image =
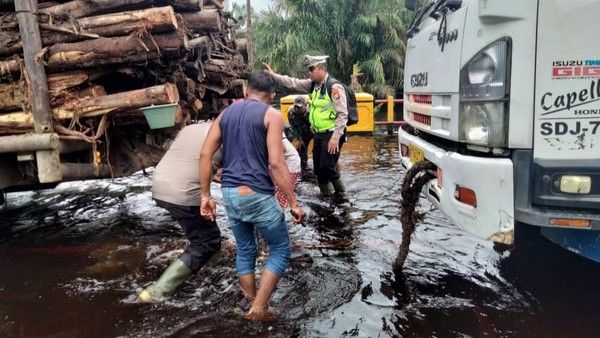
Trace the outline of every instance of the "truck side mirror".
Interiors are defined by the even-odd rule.
[[[405,0],[405,8],[411,11],[415,11],[416,10],[417,0]]]

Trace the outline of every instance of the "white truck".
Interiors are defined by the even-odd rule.
[[[436,178],[424,187],[425,195],[460,227],[477,236],[499,242],[513,243],[515,224],[523,223],[540,226],[543,235],[559,245],[593,260],[600,261],[600,44],[596,33],[600,24],[600,0],[431,0],[420,7],[408,31],[404,86],[404,118],[407,123],[398,134],[403,166],[407,168],[426,158],[437,166]],[[415,10],[415,1],[406,0],[407,8]]]

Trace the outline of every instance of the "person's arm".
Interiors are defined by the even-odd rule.
[[[335,129],[330,140],[328,144],[328,152],[333,154],[339,151],[339,139],[343,134],[347,124],[348,118],[348,111],[346,93],[344,87],[337,83],[332,86],[331,100],[332,99],[336,113]]]
[[[216,120],[213,123],[204,142],[200,155],[200,174],[201,196],[201,201],[200,212],[202,216],[211,220],[214,221],[216,217],[216,204],[211,195],[210,191],[210,187],[212,176],[212,159],[214,154],[219,148],[221,144],[221,137],[220,122],[223,113],[222,112]]]
[[[267,146],[269,163],[274,181],[284,195],[291,208],[295,223],[300,223],[304,217],[304,212],[297,202],[294,191],[290,185],[291,179],[290,173],[284,158],[284,148],[281,136],[283,131],[284,125],[282,117],[275,109],[270,108],[265,115],[265,123],[267,130]]]
[[[262,62],[262,67],[273,76],[273,79],[281,86],[303,93],[309,93],[312,81],[309,79],[300,79],[278,74],[273,71],[268,64]]]
[[[212,161],[212,169],[214,175],[218,170],[222,168],[223,156],[222,147],[219,147],[215,153],[213,154]]]

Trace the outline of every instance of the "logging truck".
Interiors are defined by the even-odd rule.
[[[509,244],[513,242],[515,224],[528,224],[540,227],[542,235],[559,245],[587,258],[600,261],[600,49],[592,35],[600,23],[600,2],[596,0],[432,0],[420,7],[408,31],[404,86],[404,118],[407,123],[398,133],[402,164],[407,168],[425,159],[436,165],[436,177],[424,188],[426,196],[460,227],[482,238]],[[407,7],[414,9],[416,1],[406,1]]]
[[[222,0],[80,0],[53,2],[29,0],[5,1],[0,1],[0,207],[4,202],[4,192],[50,188],[64,181],[126,176],[156,164],[164,153],[163,145],[173,138],[180,127],[224,108],[230,100],[243,95],[243,78],[249,71],[242,49],[229,36]]]

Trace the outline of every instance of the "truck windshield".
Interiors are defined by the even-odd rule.
[[[424,19],[430,16],[435,18],[437,20],[440,15],[445,16],[448,10],[456,10],[462,6],[462,0],[430,0],[424,5],[420,7],[408,28],[407,33],[407,37],[410,38],[419,31],[418,27],[423,20]]]
[[[420,6],[409,26],[406,34],[409,39],[418,32],[418,27],[423,19],[426,17],[435,6],[434,5],[443,0],[430,0],[425,4]],[[417,2],[421,4],[421,1]]]
[[[434,2],[436,2],[436,0],[416,0],[416,7],[415,5],[416,11],[418,11],[422,8],[429,5]]]

